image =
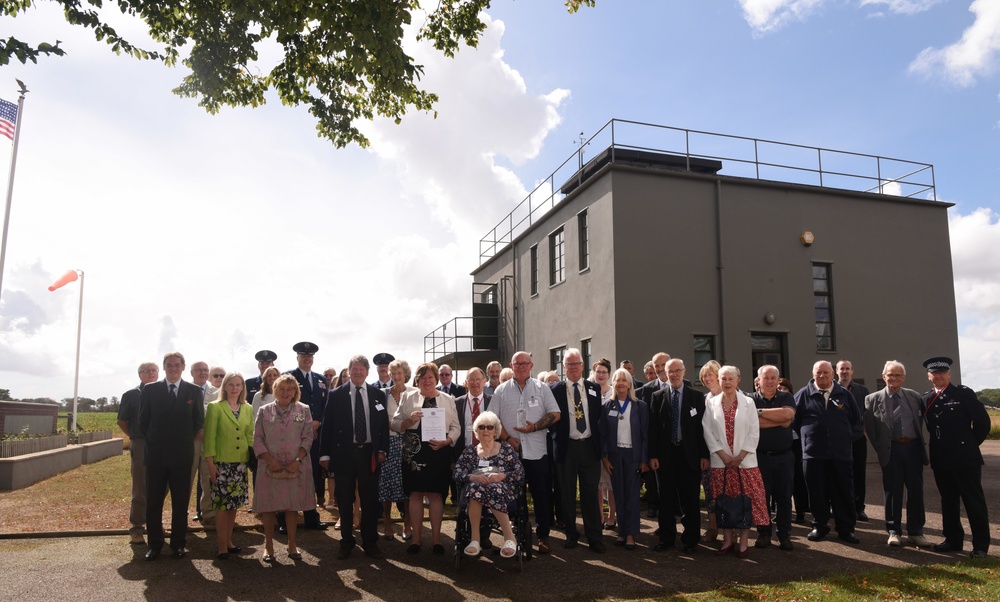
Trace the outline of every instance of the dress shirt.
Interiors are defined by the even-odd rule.
[[[584,385],[584,379],[574,382],[567,379],[566,381],[567,388],[568,406],[569,415],[564,419],[568,419],[569,431],[569,438],[575,440],[585,439],[591,437],[591,429],[592,422],[589,416],[588,400],[587,391]],[[578,385],[582,409],[586,423],[586,430],[582,433],[578,430],[575,417],[574,387]]]

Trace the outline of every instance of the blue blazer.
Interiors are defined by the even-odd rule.
[[[637,400],[629,403],[630,409],[629,414],[632,437],[632,461],[638,464],[649,462],[649,427],[650,417],[649,406],[643,400]],[[604,445],[602,456],[606,456],[610,453],[620,453],[618,446],[618,424],[617,405],[616,400],[612,399],[604,403],[601,412],[600,427],[601,435]],[[616,415],[610,415],[613,410]]]

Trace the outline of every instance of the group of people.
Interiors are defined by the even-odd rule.
[[[287,533],[287,557],[300,559],[295,537],[299,511],[304,514],[304,528],[327,529],[318,512],[328,494],[340,510],[338,558],[347,559],[359,542],[367,556],[379,559],[379,518],[387,541],[394,538],[393,505],[401,512],[407,554],[422,552],[425,505],[428,509],[432,554],[446,553],[440,529],[449,492],[471,525],[469,543],[459,552],[475,557],[492,544],[481,518],[491,512],[502,532],[501,557],[515,556],[518,546],[509,515],[524,487],[532,497],[537,553],[551,552],[550,532],[559,522],[565,533],[564,549],[573,549],[584,540],[592,552],[605,553],[604,529],[615,529],[614,545],[635,551],[640,530],[642,487],[651,515],[658,518],[656,551],[680,548],[688,554],[723,535],[717,555],[749,556],[749,531],[756,526],[755,547],[791,550],[792,499],[801,518],[806,502],[814,520],[807,539],[818,542],[830,533],[830,517],[841,541],[857,544],[855,525],[864,515],[864,454],[870,440],[882,468],[888,545],[903,545],[903,499],[906,494],[906,542],[931,547],[924,534],[923,467],[929,461],[942,497],[944,541],[932,546],[937,551],[962,551],[964,536],[958,506],[964,502],[972,532],[972,556],[985,556],[989,545],[989,523],[981,482],[981,445],[991,421],[973,392],[950,382],[950,358],[930,358],[924,365],[934,388],[923,396],[902,387],[906,370],[898,361],[887,362],[882,374],[887,387],[872,394],[853,378],[851,362],[832,363],[816,361],[809,384],[795,392],[773,365],[758,368],[750,395],[741,391],[740,369],[711,361],[700,368],[701,392],[687,378],[684,361],[658,352],[646,366],[646,384],[636,381],[630,361],[615,370],[606,358],[594,363],[587,378],[581,351],[566,349],[561,370],[532,377],[533,363],[529,352],[515,352],[507,369],[497,362],[467,371],[464,386],[454,383],[452,367],[426,362],[415,368],[385,352],[373,357],[379,378],[368,384],[370,365],[366,356],[354,355],[345,371],[312,372],[315,343],[294,345],[298,367],[282,375],[274,366],[275,352],[258,352],[259,376],[250,379],[196,362],[190,382],[183,381],[184,357],[175,351],[163,357],[164,381],[154,363],[139,366],[140,385],[123,396],[118,422],[131,438],[133,497],[130,514],[132,543],[141,546],[144,523],[148,541],[147,560],[158,558],[165,543],[161,514],[167,490],[173,499],[170,544],[174,557],[186,556],[187,502],[194,482],[203,483],[195,515],[215,522],[219,560],[241,551],[231,538],[237,511],[248,503],[252,474],[254,511],[260,515],[265,529],[265,562],[274,562],[274,530]],[[708,500],[708,529],[702,534],[700,489]]]

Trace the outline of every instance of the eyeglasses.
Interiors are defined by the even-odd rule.
[[[225,375],[223,374],[213,374],[212,373],[211,378],[224,378]]]
[[[485,424],[483,425],[476,426],[477,430],[486,430],[493,431],[495,428],[495,426],[491,424]]]

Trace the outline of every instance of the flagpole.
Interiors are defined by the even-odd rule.
[[[18,110],[15,125],[15,131],[9,173],[6,201],[5,214],[2,235],[2,241],[0,241],[0,295],[2,295],[3,287],[3,277],[5,269],[5,261],[8,232],[11,209],[13,187],[20,131],[21,127],[25,94],[28,91],[22,82],[16,80],[20,86],[20,95],[18,99]]]
[[[73,422],[71,431],[75,433],[77,429],[78,388],[80,367],[80,357],[82,330],[82,322],[84,283],[84,270],[77,270],[80,276],[79,306],[78,315],[78,326],[76,352],[74,384],[74,390],[73,411],[72,418]]]

